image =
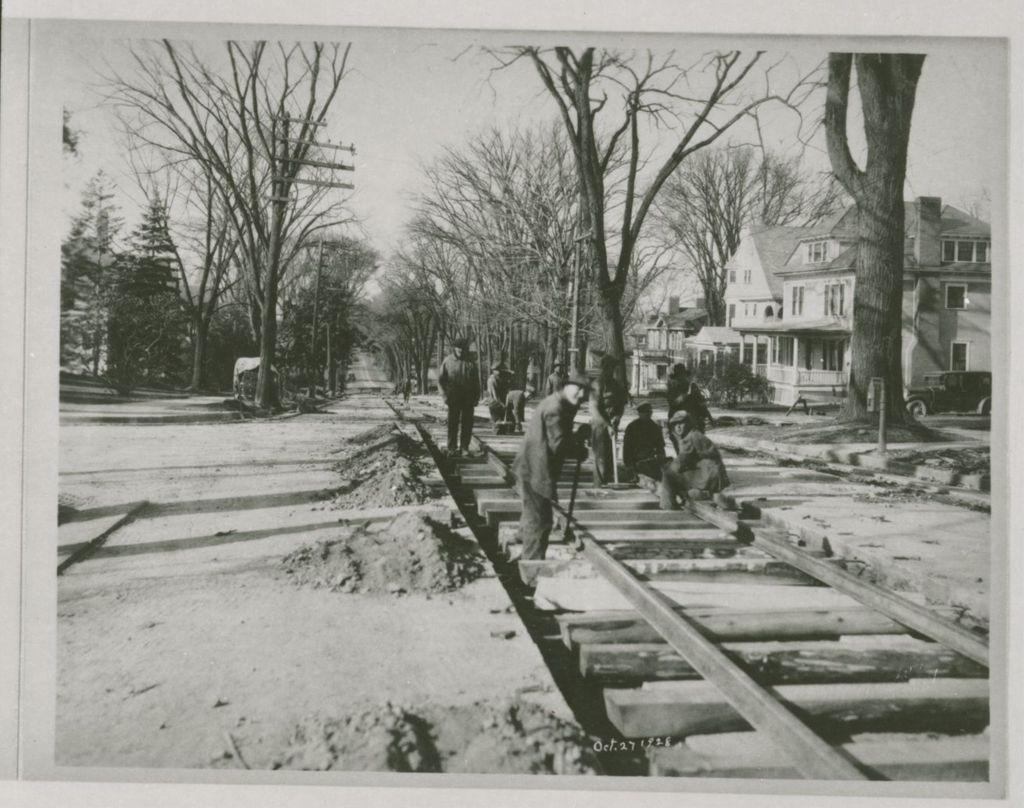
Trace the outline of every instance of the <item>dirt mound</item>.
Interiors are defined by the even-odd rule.
[[[341,458],[335,469],[344,477],[344,483],[332,501],[332,506],[341,509],[371,508],[421,504],[435,497],[423,480],[431,470],[430,458],[426,451],[418,442],[391,426],[381,426],[367,431],[351,439],[352,447]]]
[[[465,717],[477,725],[470,741],[446,760],[444,770],[453,773],[554,774],[597,774],[599,767],[590,739],[577,727],[552,716],[538,705],[522,702],[513,702],[498,706],[477,704]]]
[[[274,768],[317,770],[527,774],[595,774],[600,770],[591,740],[577,727],[555,717],[536,705],[515,700],[498,705],[482,703],[450,708],[427,707],[415,710],[388,704],[341,719],[310,718],[295,728],[285,753],[274,764]]]
[[[381,594],[432,593],[451,591],[480,576],[484,569],[483,559],[475,544],[461,537],[442,524],[416,513],[403,513],[382,527],[365,527],[344,538],[323,540],[301,547],[284,557],[281,567],[300,585],[340,592]]]
[[[309,719],[296,727],[283,757],[272,766],[276,769],[384,771],[405,772],[440,772],[438,756],[424,721],[403,709],[389,704],[342,719]]]
[[[954,470],[962,474],[985,474],[990,472],[990,449],[987,445],[976,447],[952,448],[929,451],[898,450],[890,452],[889,457],[898,461],[912,464],[928,466],[933,468]]]

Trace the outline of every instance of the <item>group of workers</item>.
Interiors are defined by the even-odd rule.
[[[618,482],[616,450],[619,426],[629,398],[625,387],[615,375],[616,359],[605,355],[594,381],[579,372],[566,376],[563,365],[556,363],[544,384],[540,399],[525,430],[524,440],[513,464],[523,508],[519,529],[523,559],[543,559],[553,525],[553,502],[557,502],[557,482],[565,460],[582,461],[591,455],[594,466],[593,479],[596,487]],[[675,509],[688,499],[706,499],[730,485],[720,452],[704,431],[713,421],[699,389],[683,365],[676,364],[667,378],[668,431],[675,455],[669,459],[661,425],[653,420],[653,407],[647,402],[636,407],[637,418],[624,429],[621,461],[626,477],[657,493],[661,509]],[[437,382],[447,406],[447,454],[456,457],[469,452],[473,426],[473,411],[481,398],[477,365],[468,355],[468,340],[455,341],[452,352],[441,365]],[[493,423],[523,434],[526,402],[537,394],[539,374],[528,374],[523,389],[513,389],[513,375],[503,361],[493,364],[486,386],[486,402]],[[573,428],[580,405],[590,397],[590,423]]]

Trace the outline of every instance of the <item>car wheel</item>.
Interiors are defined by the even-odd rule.
[[[991,414],[991,399],[986,397],[980,404],[978,410],[981,415],[987,416]]]
[[[909,401],[906,406],[907,412],[915,419],[920,419],[928,414],[927,406],[924,401],[918,400]]]

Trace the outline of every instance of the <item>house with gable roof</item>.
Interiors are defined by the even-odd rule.
[[[853,205],[817,225],[761,238],[761,243],[772,242],[775,249],[758,247],[758,233],[749,234],[728,264],[726,301],[735,306],[732,323],[744,342],[743,358],[773,383],[775,402],[789,405],[799,398],[818,400],[841,395],[848,384],[856,260],[857,212]],[[902,357],[905,385],[919,385],[925,374],[948,370],[990,370],[991,231],[988,224],[932,196],[905,203],[905,236]],[[764,279],[753,281],[759,269]],[[750,271],[751,283],[742,282]],[[770,300],[765,297],[765,287],[771,292]],[[784,242],[793,239],[791,250]],[[752,314],[757,303],[760,313]]]
[[[681,307],[677,295],[669,299],[667,310],[650,315],[630,333],[632,345],[627,345],[632,357],[630,365],[630,391],[634,396],[665,392],[670,366],[678,362],[683,362],[688,358],[687,341],[699,332],[708,319],[703,299],[697,299],[693,307]]]

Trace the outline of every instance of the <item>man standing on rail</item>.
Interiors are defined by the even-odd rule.
[[[666,462],[665,441],[661,426],[652,419],[652,406],[648,403],[642,403],[637,408],[638,417],[626,427],[624,432],[622,458],[623,465],[629,474],[640,479],[641,483],[652,490],[656,485],[656,481],[661,479],[662,469]]]
[[[585,459],[587,430],[585,426],[573,434],[573,423],[579,407],[588,394],[589,382],[585,376],[578,374],[569,378],[561,390],[546,397],[540,401],[528,424],[521,448],[511,467],[517,478],[522,507],[519,534],[523,545],[521,558],[525,560],[542,560],[545,556],[553,521],[552,501],[557,501],[557,481],[565,458]]]
[[[678,448],[676,458],[664,466],[659,489],[660,508],[664,510],[673,510],[677,508],[676,500],[691,500],[708,499],[731,484],[718,449],[702,430],[700,420],[686,410],[677,410],[669,420],[669,429]]]
[[[480,398],[480,392],[477,365],[467,356],[469,341],[461,337],[453,345],[453,353],[444,359],[438,375],[438,385],[448,409],[447,426],[447,447],[449,456],[456,457],[469,450],[472,434],[474,409]]]
[[[625,408],[627,397],[626,390],[614,374],[617,364],[616,358],[608,354],[602,357],[600,374],[592,386],[590,403],[591,423],[591,441],[594,464],[594,485],[599,487],[614,481],[614,468],[613,441],[617,433],[620,420]]]
[[[546,380],[543,394],[545,397],[553,393],[560,391],[565,382],[565,376],[563,370],[564,367],[561,362],[555,362],[549,375]]]

